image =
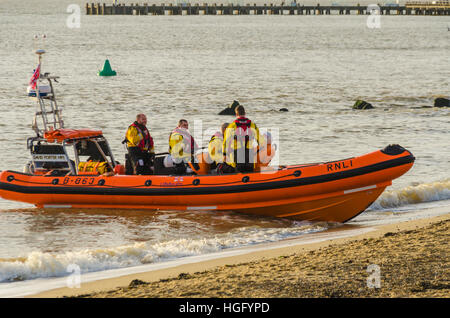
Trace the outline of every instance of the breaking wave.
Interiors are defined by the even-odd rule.
[[[370,207],[371,210],[379,210],[389,208],[394,208],[407,205],[420,203],[450,199],[450,179],[447,180],[429,183],[420,184],[406,187],[402,189],[398,190],[385,191]]]
[[[8,282],[19,281],[37,278],[60,277],[70,275],[73,264],[79,266],[81,273],[100,271],[141,265],[166,261],[188,256],[192,256],[216,252],[229,248],[245,246],[276,241],[304,234],[326,230],[335,224],[319,223],[313,224],[305,222],[297,222],[293,227],[285,228],[274,228],[244,227],[228,233],[217,235],[213,237],[192,239],[186,238],[161,242],[138,242],[133,244],[111,248],[92,250],[84,250],[55,254],[37,251],[32,252],[25,257],[10,259],[0,259],[0,282]]]

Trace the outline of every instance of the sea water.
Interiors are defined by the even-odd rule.
[[[367,211],[349,223],[355,225],[378,224],[434,215],[423,211],[450,212],[450,108],[432,108],[435,97],[450,97],[450,34],[447,30],[448,17],[381,16],[379,28],[369,29],[365,16],[84,16],[83,1],[23,1],[1,0],[0,8],[0,170],[22,170],[29,157],[25,138],[32,136],[31,124],[35,109],[34,102],[26,97],[26,89],[37,62],[33,49],[45,48],[42,70],[60,77],[55,89],[66,127],[101,129],[108,139],[117,160],[123,162],[125,151],[121,142],[128,126],[141,111],[146,114],[157,152],[167,152],[168,135],[181,117],[187,119],[200,136],[200,143],[205,146],[213,132],[232,117],[216,116],[235,99],[245,106],[249,117],[261,127],[277,132],[278,158],[280,164],[310,163],[342,159],[371,152],[392,144],[399,144],[411,151],[417,159],[413,168],[394,182]],[[83,273],[125,268],[211,254],[236,248],[278,241],[327,230],[342,225],[324,222],[316,223],[248,216],[229,212],[192,211],[186,212],[169,211],[64,209],[41,210],[29,205],[1,200],[0,208],[0,289],[35,279],[67,276],[70,264],[76,264]],[[72,3],[81,6],[80,28],[70,26],[68,8]],[[96,76],[107,57],[118,76],[104,79]],[[374,104],[373,110],[357,111],[350,108],[358,98]]]

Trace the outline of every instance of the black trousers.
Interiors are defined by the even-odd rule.
[[[253,172],[254,170],[254,164],[252,163],[236,163],[236,170],[239,172],[244,173],[249,172]]]
[[[135,169],[135,173],[138,175],[149,175],[153,174],[153,173],[150,167],[153,165],[153,155],[147,152],[143,152],[139,147],[129,147],[128,149],[129,157],[131,160]]]
[[[253,162],[251,162],[250,158],[254,158],[254,151],[249,149],[246,146],[245,148],[235,149],[234,152],[234,159],[236,166],[236,171],[239,172],[243,173],[252,172],[254,171],[254,166]],[[248,144],[248,140],[246,140],[246,145]]]

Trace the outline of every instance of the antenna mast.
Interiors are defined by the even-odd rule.
[[[58,76],[50,76],[50,73],[42,73],[42,57],[46,52],[42,49],[38,49],[34,52],[38,55],[38,69],[40,67],[39,76],[37,80],[35,90],[30,85],[28,88],[28,96],[36,100],[37,104],[36,110],[32,126],[38,137],[42,137],[44,133],[53,130],[64,128],[64,123],[62,119],[61,110],[57,104],[53,85],[53,81],[57,82]],[[44,41],[47,36],[44,35],[42,37]],[[43,83],[46,80],[48,84]]]

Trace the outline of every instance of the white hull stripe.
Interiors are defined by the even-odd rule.
[[[70,205],[45,205],[45,203],[43,207],[46,208],[72,208],[72,206]]]
[[[376,188],[378,186],[374,185],[370,185],[372,186],[368,186],[354,189],[349,190],[345,190],[344,193],[345,194],[346,194],[362,191]]]
[[[193,206],[191,207],[187,207],[187,210],[216,210],[217,208],[217,206],[201,206],[197,207]]]

